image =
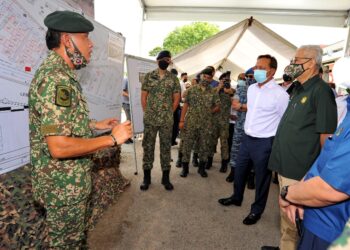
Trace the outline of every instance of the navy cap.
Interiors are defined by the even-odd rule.
[[[166,57],[171,58],[171,54],[170,51],[166,50],[164,50],[160,52],[159,53],[156,59],[159,60],[160,60]]]
[[[85,33],[90,32],[94,30],[94,27],[92,23],[82,15],[78,13],[70,11],[56,11],[46,16],[45,20],[44,18],[44,23],[48,28],[49,29],[61,32],[78,33]]]

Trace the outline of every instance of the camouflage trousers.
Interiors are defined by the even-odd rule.
[[[236,123],[236,125],[234,129],[234,132],[232,141],[232,145],[230,153],[230,165],[231,167],[235,167],[236,165],[237,158],[243,135],[244,135],[244,126]]]
[[[160,159],[162,171],[170,170],[171,166],[170,164],[171,158],[171,143],[173,124],[160,126],[145,125],[144,130],[144,135],[142,144],[144,153],[143,156],[143,170],[149,170],[153,168],[154,156],[155,145],[156,141],[156,137],[159,131],[160,147]]]
[[[188,163],[190,160],[191,150],[196,146],[198,150],[198,156],[200,161],[205,162],[207,161],[208,156],[210,152],[210,141],[211,131],[201,128],[196,128],[186,127],[180,132],[182,133],[181,140],[183,145],[182,146],[182,155],[183,153],[182,162]]]
[[[59,207],[55,206],[46,206],[46,218],[45,222],[48,232],[48,238],[50,249],[87,249],[86,240],[86,225],[87,199],[73,205]]]
[[[210,142],[211,146],[210,146],[212,150],[211,151],[209,155],[209,157],[213,157],[215,153],[217,145],[218,139],[220,139],[221,152],[221,156],[222,160],[228,160],[229,158],[229,149],[228,145],[229,129],[229,122],[217,122],[217,120],[214,124],[213,128],[212,139]]]

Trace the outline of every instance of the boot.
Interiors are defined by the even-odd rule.
[[[174,189],[173,185],[170,182],[169,178],[170,170],[164,170],[163,172],[162,179],[161,183],[164,185],[165,189],[169,191]]]
[[[234,176],[235,168],[233,167],[231,167],[231,170],[229,174],[226,179],[227,182],[232,183],[234,180]]]
[[[178,159],[176,163],[176,167],[181,168],[182,162],[182,157],[183,155],[180,151],[178,154]]]
[[[222,162],[221,167],[219,171],[222,173],[226,173],[227,170],[228,160],[222,160]]]
[[[201,176],[202,177],[208,177],[208,175],[206,171],[205,170],[206,162],[201,162],[200,160],[199,165],[198,172]]]
[[[193,167],[198,167],[199,163],[198,162],[198,153],[193,153],[192,162]]]
[[[151,183],[151,170],[144,170],[144,177],[143,182],[140,187],[141,190],[144,191],[148,190],[149,186]]]
[[[247,186],[248,189],[255,189],[255,174],[252,170],[248,175]]]
[[[212,167],[213,160],[213,157],[208,157],[207,164],[206,162],[205,169],[209,169],[208,170]]]
[[[189,172],[189,163],[187,163],[183,162],[182,165],[182,173],[181,171],[180,176],[185,178],[185,176],[186,178]]]

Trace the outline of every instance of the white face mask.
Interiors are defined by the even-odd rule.
[[[350,68],[350,57],[346,57],[338,59],[334,65],[333,70],[332,70],[334,78],[335,84],[339,87],[347,89],[350,89],[350,75],[348,72]]]

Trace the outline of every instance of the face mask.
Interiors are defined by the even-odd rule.
[[[283,80],[286,82],[292,81],[293,80],[291,76],[286,74],[283,74]]]
[[[246,85],[246,81],[242,80],[238,80],[237,82],[237,86],[245,86]]]
[[[256,81],[256,82],[261,83],[265,81],[266,81],[267,77],[266,74],[267,76],[267,71],[265,70],[261,70],[258,69],[254,70],[254,77]]]
[[[72,45],[73,43],[74,50],[73,54],[68,51],[67,47],[65,47],[65,50],[72,63],[73,64],[75,69],[78,70],[87,66],[88,63],[86,59],[82,54],[75,44],[71,38]]]
[[[293,79],[297,78],[298,77],[304,73],[307,69],[305,70],[303,65],[309,61],[308,59],[308,61],[302,64],[291,64],[287,66],[284,70],[284,73],[289,76]]]
[[[205,87],[209,86],[210,82],[206,80],[202,80],[201,83],[201,85]]]
[[[184,78],[183,81],[186,82],[189,80],[186,78]]]
[[[168,62],[164,60],[160,60],[158,63],[159,68],[163,70],[166,70],[168,68],[169,64]]]
[[[257,82],[256,81],[254,78],[248,78],[246,81],[247,85],[249,86]]]

